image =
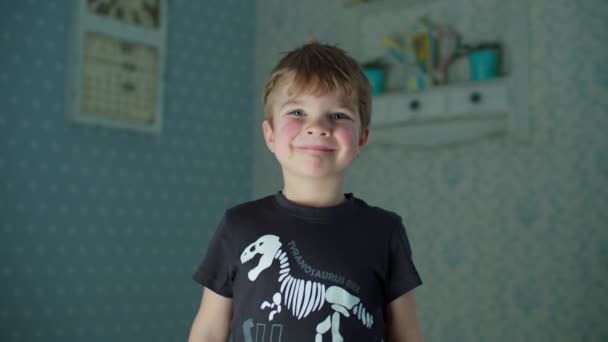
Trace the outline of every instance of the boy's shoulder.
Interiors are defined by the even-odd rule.
[[[360,198],[355,198],[356,203],[357,201],[358,214],[367,218],[377,220],[377,222],[389,221],[390,222],[399,221],[403,220],[401,216],[395,212],[378,206],[368,204],[366,201]]]
[[[260,198],[243,202],[235,205],[226,209],[224,215],[225,219],[230,220],[234,220],[247,217],[256,216],[261,213],[269,210],[273,210],[276,206],[275,202],[274,195],[268,195]]]

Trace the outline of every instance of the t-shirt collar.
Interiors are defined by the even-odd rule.
[[[315,220],[331,220],[339,218],[352,213],[355,205],[355,199],[352,193],[345,194],[345,201],[336,205],[328,207],[314,207],[301,205],[287,199],[280,190],[275,197],[278,205],[286,209],[291,213],[301,218]]]

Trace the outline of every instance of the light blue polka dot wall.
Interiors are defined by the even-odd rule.
[[[224,209],[251,197],[251,137],[253,89],[254,27],[254,3],[237,1],[169,1],[166,94],[163,132],[159,136],[67,123],[64,116],[66,57],[71,15],[71,1],[0,1],[0,189],[0,341],[184,341],[200,299],[201,288],[190,278]]]

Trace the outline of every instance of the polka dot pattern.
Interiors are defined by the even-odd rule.
[[[169,0],[165,120],[162,135],[151,135],[70,123],[64,119],[65,65],[72,2],[54,1],[29,1],[0,2],[0,151],[0,341],[184,341],[200,298],[201,288],[190,279],[225,208],[250,198],[252,154],[251,143],[254,41],[254,4],[235,0],[195,2],[183,0]]]

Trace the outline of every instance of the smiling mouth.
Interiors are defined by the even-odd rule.
[[[329,147],[323,146],[317,146],[311,145],[313,146],[306,145],[308,146],[300,146],[299,149],[310,151],[329,152],[335,151],[334,150],[334,149]]]

